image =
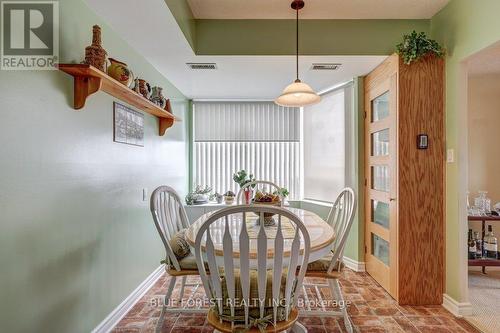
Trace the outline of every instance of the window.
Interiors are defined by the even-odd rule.
[[[304,108],[303,114],[304,130],[303,138],[304,144],[303,152],[304,158],[304,198],[330,202],[334,201],[337,194],[346,186],[350,160],[350,149],[345,149],[350,146],[350,128],[352,101],[352,84],[348,84],[343,87],[323,95],[320,103]]]
[[[237,192],[238,186],[232,179],[232,174],[239,170],[244,169],[252,173],[258,180],[268,180],[288,189],[290,193],[289,199],[300,199],[300,110],[296,108],[287,108],[278,106],[271,102],[194,102],[194,111],[193,184],[198,185],[210,185],[214,191],[221,193],[231,190]]]

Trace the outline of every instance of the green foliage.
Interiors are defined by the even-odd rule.
[[[185,198],[186,204],[191,205],[194,203],[195,199],[202,195],[210,194],[210,193],[212,190],[213,189],[209,186],[201,187],[203,186],[197,185],[194,190],[188,193]]]
[[[255,181],[253,174],[248,174],[246,170],[241,170],[233,174],[233,180],[242,187],[246,184],[250,182]],[[255,187],[255,185],[251,186],[254,187]]]
[[[434,54],[440,57],[444,56],[445,52],[439,43],[434,40],[427,38],[425,32],[418,33],[414,31],[410,34],[405,34],[403,37],[403,42],[396,45],[397,52],[403,59],[404,63],[408,65],[426,55],[430,54]]]
[[[278,190],[280,191],[274,191],[273,194],[278,195],[279,195],[284,198],[288,197],[289,193],[289,191],[285,188],[283,187]]]

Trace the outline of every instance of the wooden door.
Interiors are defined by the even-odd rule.
[[[398,269],[397,252],[397,234],[398,223],[397,214],[397,139],[398,63],[397,56],[391,56],[383,63],[365,78],[365,223],[365,259],[367,272],[385,289],[396,299],[398,291],[397,276]]]

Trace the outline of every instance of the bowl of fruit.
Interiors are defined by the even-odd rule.
[[[281,206],[281,200],[279,195],[277,194],[270,193],[259,191],[257,191],[252,201],[253,204],[264,205],[277,206]],[[273,220],[274,213],[264,213],[264,225],[267,226],[274,225],[275,223],[274,218]]]

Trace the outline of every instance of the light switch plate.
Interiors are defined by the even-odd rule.
[[[147,188],[143,188],[142,195],[143,193],[143,201],[147,201],[148,197],[148,190]]]
[[[447,152],[447,163],[453,163],[454,161],[454,149],[448,149]]]

